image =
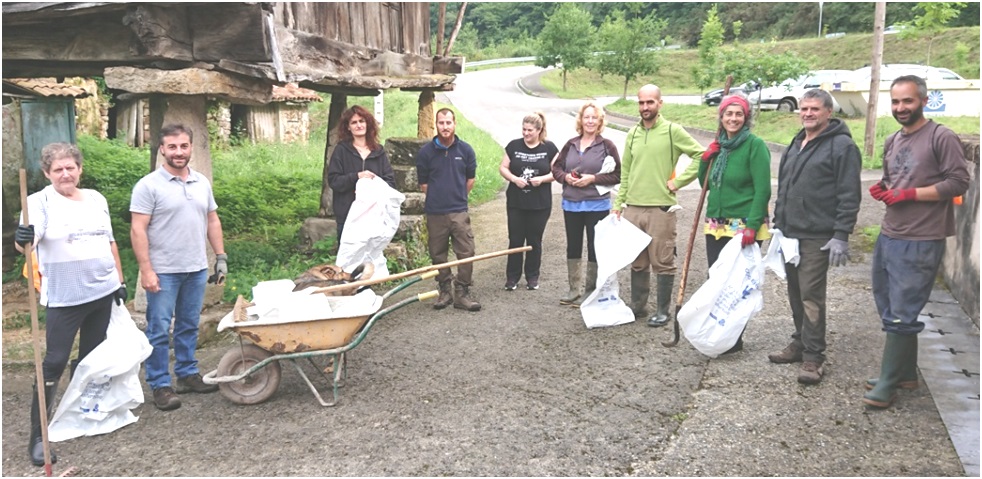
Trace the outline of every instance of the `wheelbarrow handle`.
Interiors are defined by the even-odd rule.
[[[422,302],[423,301],[435,298],[440,294],[437,290],[432,290],[427,292],[418,294],[417,297],[418,301]]]
[[[530,251],[532,246],[525,246],[488,253],[454,261],[427,266],[389,276],[379,277],[375,277],[365,280],[331,286],[314,290],[311,294],[326,293],[341,290],[356,290],[364,286],[402,279],[417,275],[421,275],[432,272],[436,274],[437,270],[454,267],[460,265],[500,256]]]

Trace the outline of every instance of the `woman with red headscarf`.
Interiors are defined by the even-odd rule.
[[[710,267],[715,263],[726,243],[738,237],[744,247],[769,238],[768,225],[768,206],[771,190],[770,167],[771,155],[764,141],[750,133],[752,121],[749,103],[743,95],[735,94],[724,97],[719,107],[720,132],[716,140],[711,143],[703,156],[698,172],[699,184],[703,184],[708,173],[708,196],[704,229],[708,262]],[[677,192],[676,184],[685,185],[693,179],[680,177],[668,183],[669,190]],[[742,350],[742,336],[728,353]],[[710,168],[709,159],[714,159]]]

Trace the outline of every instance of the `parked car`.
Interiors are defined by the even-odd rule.
[[[756,92],[761,86],[756,82],[750,81],[737,86],[731,87],[730,94],[741,93],[749,97],[751,93]],[[715,106],[720,104],[723,96],[723,89],[717,89],[709,92],[704,95],[704,103],[709,106]]]
[[[945,80],[964,80],[961,76],[947,68],[941,68],[915,64],[882,64],[880,70],[880,77],[881,81],[892,81],[899,76],[910,75],[916,75],[921,77],[928,81]],[[858,82],[864,81],[868,83],[871,77],[871,67],[867,66],[858,69],[853,72],[854,80]]]
[[[790,112],[797,110],[798,106],[798,99],[808,90],[821,87],[824,83],[839,83],[853,80],[853,72],[848,70],[817,70],[802,76],[797,79],[788,79],[776,86],[765,88],[758,93],[750,95],[751,103],[755,105],[759,102],[761,110],[776,110]],[[833,100],[835,112],[840,110],[839,105]]]

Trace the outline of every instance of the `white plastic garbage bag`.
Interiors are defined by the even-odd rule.
[[[678,314],[679,324],[687,339],[700,352],[713,358],[728,350],[735,344],[747,323],[763,306],[762,288],[764,281],[764,268],[759,247],[756,243],[744,248],[741,244],[741,239],[737,237],[726,244],[709,272],[709,278],[682,307]]]
[[[797,265],[800,259],[798,248],[798,240],[793,238],[786,238],[779,229],[774,228],[769,230],[772,236],[770,242],[767,253],[762,260],[766,268],[774,272],[782,281],[786,279],[786,275],[785,262]]]
[[[373,277],[388,276],[387,264],[383,252],[396,232],[400,222],[400,208],[405,199],[405,195],[389,186],[385,181],[378,177],[359,179],[356,184],[356,195],[346,220],[337,255],[336,264],[350,273],[360,264],[371,262],[375,267]]]
[[[597,174],[603,174],[612,173],[615,169],[617,165],[613,157],[609,155],[607,155],[604,160],[600,169]],[[601,185],[595,185],[596,188],[599,194],[602,195],[608,192],[612,192],[611,197],[614,197],[619,193],[620,183],[611,186]]]
[[[49,426],[49,440],[53,442],[65,441],[77,437],[105,434],[137,421],[139,419],[129,410],[143,403],[144,397],[139,377],[140,364],[151,354],[152,348],[144,333],[137,328],[125,306],[114,304],[107,332],[107,338],[80,362]]]
[[[619,296],[617,272],[632,263],[639,253],[646,248],[652,238],[627,220],[619,219],[613,215],[609,215],[595,225],[595,244],[598,267],[596,289],[581,303],[580,310],[585,323],[588,328],[612,326],[633,322],[634,316],[630,308]]]

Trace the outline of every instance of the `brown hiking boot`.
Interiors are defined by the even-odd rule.
[[[451,279],[443,282],[439,283],[439,296],[437,300],[433,305],[434,309],[441,310],[454,303],[454,298],[452,288]]]
[[[792,343],[779,352],[770,353],[768,356],[769,362],[780,364],[785,364],[798,362],[802,362],[803,359],[802,354],[803,349],[792,342]]]
[[[176,386],[176,392],[179,394],[183,394],[192,392],[197,393],[212,393],[218,391],[219,388],[217,384],[208,384],[204,383],[201,375],[196,373],[186,377],[177,379]]]
[[[799,383],[806,384],[818,384],[821,380],[824,372],[822,364],[810,361],[804,361],[800,369],[797,379]]]
[[[181,401],[180,399],[171,387],[164,387],[153,390],[153,396],[154,404],[159,410],[168,411],[176,409],[181,407]]]
[[[455,291],[454,308],[461,309],[473,312],[481,309],[480,303],[470,297],[469,290],[469,286],[460,284],[455,284]]]

